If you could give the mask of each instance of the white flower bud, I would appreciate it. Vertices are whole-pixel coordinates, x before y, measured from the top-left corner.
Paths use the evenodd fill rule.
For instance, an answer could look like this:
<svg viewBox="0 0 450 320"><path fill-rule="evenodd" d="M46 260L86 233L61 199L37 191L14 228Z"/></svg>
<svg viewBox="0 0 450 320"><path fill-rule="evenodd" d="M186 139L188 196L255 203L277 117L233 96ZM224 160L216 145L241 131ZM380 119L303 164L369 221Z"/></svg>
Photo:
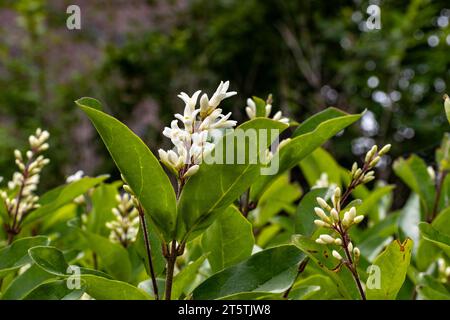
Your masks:
<svg viewBox="0 0 450 320"><path fill-rule="evenodd" d="M339 221L339 215L338 211L334 208L332 208L332 211L331 209L330 214L334 222L335 220L335 222Z"/></svg>
<svg viewBox="0 0 450 320"><path fill-rule="evenodd" d="M377 151L378 148L375 144L367 153L365 158L365 162L367 162L371 161L371 160Z"/></svg>
<svg viewBox="0 0 450 320"><path fill-rule="evenodd" d="M322 220L314 220L314 223L319 227L329 227L330 225Z"/></svg>
<svg viewBox="0 0 450 320"><path fill-rule="evenodd" d="M358 168L358 166L356 162L354 162L352 166L351 173L352 177L353 176Z"/></svg>
<svg viewBox="0 0 450 320"><path fill-rule="evenodd" d="M371 168L376 166L379 162L381 158L379 157L381 156L379 156L375 157L369 164L369 168L370 166Z"/></svg>
<svg viewBox="0 0 450 320"><path fill-rule="evenodd" d="M359 258L361 254L359 248L355 247L353 250L353 253L356 259L357 259Z"/></svg>
<svg viewBox="0 0 450 320"><path fill-rule="evenodd" d="M330 209L331 211L331 207L328 204L323 198L319 197L317 197L316 200L319 205L324 209L329 211Z"/></svg>
<svg viewBox="0 0 450 320"><path fill-rule="evenodd" d="M333 250L332 252L333 258L334 256L337 260L341 260L343 259L341 255L335 250Z"/></svg>
<svg viewBox="0 0 450 320"><path fill-rule="evenodd" d="M316 243L326 245L324 244L328 244L321 239L319 238L315 240Z"/></svg>
<svg viewBox="0 0 450 320"><path fill-rule="evenodd" d="M347 246L348 251L351 252L353 251L353 246L352 242L349 242Z"/></svg>
<svg viewBox="0 0 450 320"><path fill-rule="evenodd" d="M361 222L364 218L364 217L363 215L359 215L354 218L353 223L357 224Z"/></svg>
<svg viewBox="0 0 450 320"><path fill-rule="evenodd" d="M340 238L336 238L334 242L334 244L338 245L342 245L342 240Z"/></svg>
<svg viewBox="0 0 450 320"><path fill-rule="evenodd" d="M331 244L332 242L333 244L335 240L336 239L327 234L323 234L319 236L320 239L326 243Z"/></svg>
<svg viewBox="0 0 450 320"><path fill-rule="evenodd" d="M192 168L191 166L183 176L183 178L186 178L191 176L195 174L199 169L199 165L193 165Z"/></svg>
<svg viewBox="0 0 450 320"><path fill-rule="evenodd" d="M389 152L391 148L391 144L388 144L386 145L380 150L378 154L380 155L378 156L382 156Z"/></svg>
<svg viewBox="0 0 450 320"><path fill-rule="evenodd" d="M323 221L330 222L330 220L323 210L321 208L317 207L315 207L314 210L317 216L323 220Z"/></svg>

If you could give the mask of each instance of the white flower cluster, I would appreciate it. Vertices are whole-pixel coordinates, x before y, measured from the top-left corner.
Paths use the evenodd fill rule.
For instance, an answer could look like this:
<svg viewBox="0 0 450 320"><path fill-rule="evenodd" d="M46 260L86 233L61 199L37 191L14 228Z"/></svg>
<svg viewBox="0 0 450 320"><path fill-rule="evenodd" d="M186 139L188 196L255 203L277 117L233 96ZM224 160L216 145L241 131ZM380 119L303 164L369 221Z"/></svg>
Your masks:
<svg viewBox="0 0 450 320"><path fill-rule="evenodd" d="M221 82L211 99L205 93L200 97L199 108L197 108L197 101L201 91L196 91L191 97L187 94L183 92L177 96L185 102L185 107L183 115L179 114L175 115L176 120L172 120L170 128L166 127L163 132L166 137L170 138L174 146L173 150L166 151L162 149L159 150L159 156L161 160L166 166L177 174L179 179L184 179L196 173L203 158L213 150L215 145L213 139L219 135L218 131L231 128L236 125L236 121L230 120L231 112L226 115L222 114L222 109L218 108L222 100L237 94L235 91L228 92L229 82ZM183 125L182 129L179 126L179 120Z"/></svg>
<svg viewBox="0 0 450 320"><path fill-rule="evenodd" d="M255 102L252 98L248 98L247 101L247 105L245 109L246 112L248 117L252 119L256 118L257 112L257 107ZM289 120L287 117L283 117L283 115L281 111L279 111L275 113L275 114L272 118L273 120L281 122L287 124L289 124ZM270 95L267 102L266 100L265 111L265 117L269 119L272 110L271 97Z"/></svg>
<svg viewBox="0 0 450 320"><path fill-rule="evenodd" d="M106 223L107 228L111 230L109 237L110 241L114 243L119 243L126 247L130 244L135 241L138 233L139 227L139 215L138 211L134 206L133 202L133 198L127 192L122 195L117 195L116 198L118 205L117 207L112 209L112 211L115 217L115 220Z"/></svg>
<svg viewBox="0 0 450 320"><path fill-rule="evenodd" d="M14 224L21 221L25 214L39 206L38 202L39 198L34 193L40 180L40 174L42 170L50 161L50 160L39 154L48 149L50 144L46 143L50 136L48 132L40 129L37 129L34 135L29 136L30 150L26 151L25 158L20 150L14 150L15 162L19 170L13 174L12 180L8 182L8 188L10 192L2 191L0 196L5 203L8 213L14 220L12 227L16 227Z"/></svg>
<svg viewBox="0 0 450 320"><path fill-rule="evenodd" d="M349 254L353 254L353 259L358 260L360 255L360 251L357 247L353 247L353 243L345 237L349 228L354 225L359 223L364 219L364 215L357 215L355 207L352 207L342 215L340 206L341 196L341 191L339 187L337 187L334 192L332 199L333 208L323 198L317 197L316 199L320 207L315 207L314 209L316 214L320 219L313 221L317 226L330 229L339 235L337 239L328 234L323 234L315 241L320 244L333 244L344 247L344 250L347 250ZM336 259L341 260L344 258L334 249L332 253ZM329 215L325 213L325 209L329 214Z"/></svg>

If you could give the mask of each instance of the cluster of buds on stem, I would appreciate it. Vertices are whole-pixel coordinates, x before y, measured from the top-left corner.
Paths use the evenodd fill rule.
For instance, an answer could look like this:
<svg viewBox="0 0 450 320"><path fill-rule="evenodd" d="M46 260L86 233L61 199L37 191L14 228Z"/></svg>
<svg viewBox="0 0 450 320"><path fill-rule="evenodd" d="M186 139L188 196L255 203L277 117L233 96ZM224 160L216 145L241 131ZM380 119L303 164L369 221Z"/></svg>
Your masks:
<svg viewBox="0 0 450 320"><path fill-rule="evenodd" d="M115 217L115 220L106 223L107 228L111 230L109 237L110 241L114 243L120 243L122 246L127 247L136 240L139 228L139 214L137 209L135 208L133 198L134 197L129 195L131 194L125 193L124 194L115 196L118 204L117 207L113 208L112 211Z"/></svg>
<svg viewBox="0 0 450 320"><path fill-rule="evenodd" d="M328 234L321 234L316 240L317 243L326 245L333 244L342 247L343 251L345 252L346 258L343 258L341 254L335 250L332 251L332 256L344 263L355 266L359 259L360 255L360 250L356 247L354 247L348 235L348 231L352 226L360 223L364 219L364 215L358 215L355 207L352 207L348 210L342 213L341 208L341 190L337 186L332 197L332 206L329 205L324 199L319 197L316 199L320 207L316 207L314 208L316 215L320 218L314 221L315 224L320 227L329 229L338 237Z"/></svg>
<svg viewBox="0 0 450 320"><path fill-rule="evenodd" d="M360 168L356 162L353 165L351 171L352 187L356 187L358 185L367 183L375 179L373 168L378 164L381 159L381 157L388 153L392 145L388 144L381 148L378 152L378 148L375 144L366 154L363 166Z"/></svg>
<svg viewBox="0 0 450 320"><path fill-rule="evenodd" d="M199 95L202 91L197 91L191 96L183 92L177 96L185 102L185 107L183 115L179 114L175 115L176 120L171 121L171 127L166 127L163 132L166 137L170 138L174 146L173 150L166 151L159 148L159 156L162 162L167 167L176 174L179 180L183 180L195 174L199 170L199 165L202 161L215 147L215 143L222 134L224 130L232 128L236 125L236 121L230 120L231 112L226 115L222 114L222 109L217 108L223 100L237 94L236 92L228 92L229 82L221 82L211 99L207 94L203 94L200 99L199 108L196 108ZM184 125L181 129L178 125L179 121Z"/></svg>
<svg viewBox="0 0 450 320"><path fill-rule="evenodd" d="M50 161L40 154L49 148L48 140L50 135L47 131L37 129L34 135L29 136L30 150L26 151L24 156L20 150L14 150L15 162L19 170L13 174L12 180L8 182L8 187L9 191L2 191L0 194L1 199L4 201L10 220L7 224L8 233L17 233L22 220L30 211L39 207L38 201L39 199L35 192L40 180L40 174L42 170Z"/></svg>
<svg viewBox="0 0 450 320"><path fill-rule="evenodd" d="M248 98L247 101L247 105L245 109L247 116L251 119L253 119L257 117L257 107L255 102L252 98ZM266 118L270 118L270 115L272 111L272 95L269 95L269 96L264 107L264 115ZM278 110L272 118L273 120L281 122L287 124L289 124L289 118L283 116L282 112Z"/></svg>

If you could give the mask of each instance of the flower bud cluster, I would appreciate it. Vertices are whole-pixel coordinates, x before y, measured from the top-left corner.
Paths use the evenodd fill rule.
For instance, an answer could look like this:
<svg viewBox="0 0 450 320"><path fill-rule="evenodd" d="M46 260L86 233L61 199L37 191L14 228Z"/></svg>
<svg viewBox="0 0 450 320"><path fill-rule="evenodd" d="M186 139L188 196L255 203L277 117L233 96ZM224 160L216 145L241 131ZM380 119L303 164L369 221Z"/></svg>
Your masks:
<svg viewBox="0 0 450 320"><path fill-rule="evenodd" d="M257 118L256 117L257 113L257 109L255 101L251 98L247 98L247 105L245 109L247 116L251 119ZM289 124L289 118L283 116L282 112L278 110L272 118L273 120L281 122L287 124ZM269 119L272 109L272 99L271 94L266 102L265 109L265 117Z"/></svg>
<svg viewBox="0 0 450 320"><path fill-rule="evenodd" d="M136 240L137 235L139 228L139 214L137 210L134 205L133 196L130 196L127 192L122 195L117 195L116 198L118 205L112 209L115 219L106 223L107 228L111 230L109 238L111 242L119 243L126 247L130 244Z"/></svg>
<svg viewBox="0 0 450 320"><path fill-rule="evenodd" d="M200 99L199 108L197 108L197 101L201 91L196 91L191 97L183 92L177 96L184 101L185 107L183 115L179 114L175 114L176 120L171 121L171 126L164 129L163 134L170 139L174 146L172 150L167 151L162 149L158 150L160 159L164 165L177 174L178 178L183 179L187 178L195 174L199 170L199 165L206 156L211 153L215 146L215 141L221 136L223 129L229 129L235 126L237 122L233 120L229 120L231 112L226 115L222 114L222 109L218 108L222 100L237 94L235 91L228 92L229 82L221 82L211 99L207 94L203 94ZM179 121L184 125L181 129L179 126Z"/></svg>
<svg viewBox="0 0 450 320"><path fill-rule="evenodd" d="M331 199L332 201L332 207L321 197L317 197L316 199L320 207L315 207L314 210L319 219L315 220L314 222L317 226L330 229L339 235L336 238L329 234L322 234L316 239L316 243L327 245L328 244L332 244L345 247L355 260L359 260L360 251L357 247L353 247L352 242L344 238L349 228L359 223L364 219L364 215L357 215L356 208L352 207L344 212L342 215L341 210L341 191L339 187L336 187ZM332 254L336 259L341 260L344 258L335 250L333 250Z"/></svg>
<svg viewBox="0 0 450 320"><path fill-rule="evenodd" d="M375 179L373 168L378 164L382 156L388 153L392 145L388 144L381 148L378 152L378 148L375 144L366 154L363 167L359 168L357 163L355 162L352 167L351 172L351 179L357 183L355 184L364 184L369 182Z"/></svg>
<svg viewBox="0 0 450 320"><path fill-rule="evenodd" d="M35 193L40 180L40 174L42 169L51 161L39 153L48 149L49 145L47 142L50 136L48 132L37 128L36 133L29 137L30 150L26 151L24 155L20 150L14 150L15 162L19 170L13 174L12 180L8 182L8 186L9 192L5 191L0 192L0 197L5 203L9 216L14 219L13 224L20 222L24 215L39 206L38 202L39 198Z"/></svg>

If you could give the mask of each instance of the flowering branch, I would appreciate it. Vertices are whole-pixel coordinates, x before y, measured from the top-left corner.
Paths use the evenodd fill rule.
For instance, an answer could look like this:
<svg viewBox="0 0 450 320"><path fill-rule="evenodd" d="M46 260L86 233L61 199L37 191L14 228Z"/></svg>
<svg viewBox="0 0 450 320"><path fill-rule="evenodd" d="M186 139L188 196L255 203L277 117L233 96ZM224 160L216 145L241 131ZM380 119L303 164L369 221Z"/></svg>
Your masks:
<svg viewBox="0 0 450 320"><path fill-rule="evenodd" d="M14 151L16 165L17 165L20 171L13 173L13 179L8 184L8 188L12 194L8 194L8 192L4 191L0 193L0 198L3 200L10 220L5 223L5 229L8 234L8 244L12 243L14 238L21 230L21 223L28 213L39 207L38 201L39 197L34 193L40 180L40 173L44 167L51 161L45 158L40 153L48 149L50 145L46 142L50 136L48 132L37 129L34 135L29 136L30 149L26 153L26 161L19 150Z"/></svg>
<svg viewBox="0 0 450 320"><path fill-rule="evenodd" d="M375 144L366 155L363 167L359 169L356 162L353 164L351 172L351 180L343 196L339 187L335 189L332 199L332 207L323 199L319 197L317 199L319 206L314 209L316 214L320 219L313 221L318 226L332 230L339 237L335 238L328 234L324 234L320 235L316 242L323 245L333 244L341 247L345 254L345 258L336 250L332 250L333 257L340 261L340 265L345 265L351 272L360 293L362 300L366 299L364 291L357 270L357 265L360 255L360 250L356 247L354 247L348 232L352 226L358 224L364 219L364 215L357 215L355 207L352 207L343 214L341 209L344 205L348 197L357 186L374 180L374 171L372 170L378 163L383 155L387 153L390 149L391 145L386 145L379 151ZM330 213L328 216L324 210Z"/></svg>

